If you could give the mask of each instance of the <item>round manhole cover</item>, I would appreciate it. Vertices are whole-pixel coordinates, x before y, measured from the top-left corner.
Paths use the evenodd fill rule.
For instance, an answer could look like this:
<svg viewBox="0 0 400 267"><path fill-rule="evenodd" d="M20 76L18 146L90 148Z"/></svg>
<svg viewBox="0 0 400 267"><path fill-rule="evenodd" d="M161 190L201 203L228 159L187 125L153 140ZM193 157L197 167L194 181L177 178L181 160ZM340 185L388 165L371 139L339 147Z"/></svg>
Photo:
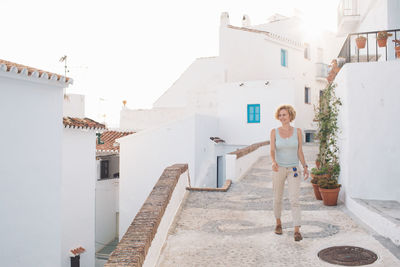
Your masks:
<svg viewBox="0 0 400 267"><path fill-rule="evenodd" d="M337 246L333 247L330 247L322 250L318 253L318 257L326 262L340 265L349 266L358 266L370 264L377 260L377 256L373 251L367 250L363 248L350 246Z"/></svg>

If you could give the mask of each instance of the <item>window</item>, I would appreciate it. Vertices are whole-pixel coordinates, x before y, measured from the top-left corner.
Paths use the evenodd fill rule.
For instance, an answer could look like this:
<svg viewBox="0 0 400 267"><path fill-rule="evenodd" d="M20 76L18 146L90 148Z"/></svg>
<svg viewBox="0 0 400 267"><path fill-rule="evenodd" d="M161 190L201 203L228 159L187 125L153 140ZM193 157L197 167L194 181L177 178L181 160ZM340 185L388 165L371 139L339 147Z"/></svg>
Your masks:
<svg viewBox="0 0 400 267"><path fill-rule="evenodd" d="M311 95L310 89L309 87L305 87L305 102L306 104L310 104L311 102L311 97L310 93Z"/></svg>
<svg viewBox="0 0 400 267"><path fill-rule="evenodd" d="M102 160L100 163L100 179L110 178L109 177L109 160Z"/></svg>
<svg viewBox="0 0 400 267"><path fill-rule="evenodd" d="M281 66L286 67L287 67L287 59L288 61L287 56L287 50L281 49Z"/></svg>
<svg viewBox="0 0 400 267"><path fill-rule="evenodd" d="M323 96L323 92L324 94L323 90L320 90L319 93L319 100L320 104Z"/></svg>
<svg viewBox="0 0 400 267"><path fill-rule="evenodd" d="M306 59L310 59L310 48L309 44L305 44L304 54L304 58Z"/></svg>
<svg viewBox="0 0 400 267"><path fill-rule="evenodd" d="M305 142L307 143L314 142L315 134L316 133L310 132L305 132Z"/></svg>
<svg viewBox="0 0 400 267"><path fill-rule="evenodd" d="M260 123L260 104L248 104L247 107L247 122L250 123Z"/></svg>

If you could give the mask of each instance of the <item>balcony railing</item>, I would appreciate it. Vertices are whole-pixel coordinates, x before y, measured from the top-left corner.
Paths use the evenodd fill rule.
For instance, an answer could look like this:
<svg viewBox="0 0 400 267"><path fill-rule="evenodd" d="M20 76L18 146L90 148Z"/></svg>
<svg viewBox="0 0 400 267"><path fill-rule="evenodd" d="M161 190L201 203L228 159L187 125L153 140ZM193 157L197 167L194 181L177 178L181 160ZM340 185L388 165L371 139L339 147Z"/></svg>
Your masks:
<svg viewBox="0 0 400 267"><path fill-rule="evenodd" d="M386 32L392 35L388 37L386 46L382 47L379 47L378 42L378 31L353 33L349 34L339 54L338 58L344 58L346 63L355 62L385 61L392 60L396 58L395 53L395 42L392 41L400 39L400 29L396 29L394 30L387 30ZM356 44L356 38L360 36L366 37L366 41L365 48L358 48Z"/></svg>

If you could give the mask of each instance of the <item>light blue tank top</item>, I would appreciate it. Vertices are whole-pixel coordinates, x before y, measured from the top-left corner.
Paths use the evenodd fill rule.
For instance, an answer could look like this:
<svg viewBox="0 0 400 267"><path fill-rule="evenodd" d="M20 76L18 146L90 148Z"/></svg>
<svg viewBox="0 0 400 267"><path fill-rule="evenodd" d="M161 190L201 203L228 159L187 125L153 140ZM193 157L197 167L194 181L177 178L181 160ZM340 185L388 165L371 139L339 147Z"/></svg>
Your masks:
<svg viewBox="0 0 400 267"><path fill-rule="evenodd" d="M298 166L299 161L297 151L298 153L298 143L297 130L295 127L293 133L291 137L287 138L282 138L279 134L278 128L276 128L276 162L277 162L279 166L286 167L293 167Z"/></svg>

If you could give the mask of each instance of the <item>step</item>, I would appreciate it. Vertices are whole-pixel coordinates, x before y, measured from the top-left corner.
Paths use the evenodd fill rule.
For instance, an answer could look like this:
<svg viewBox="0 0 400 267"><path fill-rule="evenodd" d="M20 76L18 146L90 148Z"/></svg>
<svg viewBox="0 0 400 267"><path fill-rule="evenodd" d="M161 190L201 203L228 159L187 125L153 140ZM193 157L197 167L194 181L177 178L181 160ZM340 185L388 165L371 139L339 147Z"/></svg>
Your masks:
<svg viewBox="0 0 400 267"><path fill-rule="evenodd" d="M396 246L400 246L400 203L396 201L390 200L375 200L352 198L346 198L346 207L355 215L366 224L379 234L383 236L390 239Z"/></svg>

